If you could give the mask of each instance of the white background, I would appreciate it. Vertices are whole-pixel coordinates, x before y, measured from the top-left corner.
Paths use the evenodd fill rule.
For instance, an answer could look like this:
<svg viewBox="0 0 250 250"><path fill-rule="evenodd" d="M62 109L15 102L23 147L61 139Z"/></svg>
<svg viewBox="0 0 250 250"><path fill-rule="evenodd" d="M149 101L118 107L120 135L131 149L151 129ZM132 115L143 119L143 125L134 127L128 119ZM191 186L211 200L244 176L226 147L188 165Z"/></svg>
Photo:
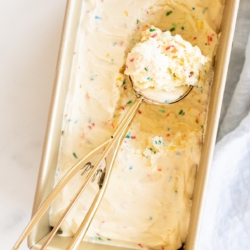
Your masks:
<svg viewBox="0 0 250 250"><path fill-rule="evenodd" d="M0 110L0 165L1 169L0 178L0 250L10 250L16 240L30 219L33 200L40 161L48 114L54 78L65 8L66 0L44 0L40 1L34 0L8 0L4 1L0 0ZM28 249L25 241L20 249Z"/></svg>
<svg viewBox="0 0 250 250"><path fill-rule="evenodd" d="M0 176L0 250L9 250L12 246L30 219L32 206L45 132L58 52L59 47L66 0L45 0L41 1L31 0L16 1L12 0L0 0L0 101L0 165L1 169ZM244 61L244 53L250 26L249 12L250 8L249 0L242 0L233 48L233 54L230 65L230 70L222 111L222 119L226 111L234 88L238 80ZM25 242L20 249L28 249Z"/></svg>

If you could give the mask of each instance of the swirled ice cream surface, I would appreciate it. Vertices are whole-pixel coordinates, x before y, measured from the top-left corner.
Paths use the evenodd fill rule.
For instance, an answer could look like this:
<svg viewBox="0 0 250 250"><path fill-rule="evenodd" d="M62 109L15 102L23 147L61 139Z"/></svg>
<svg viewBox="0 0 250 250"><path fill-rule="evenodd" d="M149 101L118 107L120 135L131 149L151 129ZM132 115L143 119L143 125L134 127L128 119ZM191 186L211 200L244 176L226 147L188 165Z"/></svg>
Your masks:
<svg viewBox="0 0 250 250"><path fill-rule="evenodd" d="M177 250L185 241L188 228L195 174L199 164L204 132L212 72L212 60L218 40L218 34L223 7L221 1L195 0L190 1L180 0L175 1L165 0L129 0L125 1L105 0L90 0L82 2L82 13L76 43L67 98L65 105L61 143L55 177L55 185L76 162L111 136L119 123L131 106L135 99L134 93L124 74L127 55L136 44L141 41L143 27L153 25L170 32L173 37L177 34L194 46L198 46L205 57L210 59L200 70L198 79L192 92L181 102L166 106L159 106L142 103L120 146L105 196L95 216L84 240L104 244L129 247L133 249L152 249ZM69 236L74 234L89 208L99 186L95 183L91 183L61 226L63 236ZM60 194L52 206L50 212L50 224L53 226L62 214L85 177L79 172Z"/></svg>

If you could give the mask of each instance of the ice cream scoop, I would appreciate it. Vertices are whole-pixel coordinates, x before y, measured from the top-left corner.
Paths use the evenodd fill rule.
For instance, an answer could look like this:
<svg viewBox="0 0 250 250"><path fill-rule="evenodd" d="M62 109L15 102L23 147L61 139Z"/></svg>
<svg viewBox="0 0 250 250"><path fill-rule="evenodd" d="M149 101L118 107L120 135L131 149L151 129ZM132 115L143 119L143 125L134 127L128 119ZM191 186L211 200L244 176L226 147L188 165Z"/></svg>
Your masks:
<svg viewBox="0 0 250 250"><path fill-rule="evenodd" d="M175 90L172 92L168 92L164 93L163 91L155 90L155 92L153 93L149 93L152 91L141 91L135 88L134 85L133 81L130 76L128 78L133 87L135 93L137 98L140 103L143 101L150 104L159 105L167 105L175 103L180 101L186 97L191 91L193 89L193 85L180 87Z"/></svg>
<svg viewBox="0 0 250 250"><path fill-rule="evenodd" d="M135 91L145 98L144 101L151 103L163 105L161 104L177 102L182 99L188 94L199 79L200 75L200 71L204 70L208 58L203 55L197 46L193 46L179 35L173 35L168 31L163 31L153 26L149 27L145 25L142 37L141 42L136 44L128 55L127 57L125 74L130 76L133 83L133 87Z"/></svg>

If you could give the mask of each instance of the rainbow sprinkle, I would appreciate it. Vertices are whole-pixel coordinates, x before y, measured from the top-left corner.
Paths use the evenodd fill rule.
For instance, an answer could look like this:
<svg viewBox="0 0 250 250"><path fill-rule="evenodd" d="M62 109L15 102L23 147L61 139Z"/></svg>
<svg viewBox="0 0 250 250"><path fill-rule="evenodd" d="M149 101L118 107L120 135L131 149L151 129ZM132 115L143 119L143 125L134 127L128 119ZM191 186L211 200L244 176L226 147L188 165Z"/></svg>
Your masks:
<svg viewBox="0 0 250 250"><path fill-rule="evenodd" d="M166 16L170 16L168 15L172 14L173 11L171 10L172 11L168 11L166 14Z"/></svg>

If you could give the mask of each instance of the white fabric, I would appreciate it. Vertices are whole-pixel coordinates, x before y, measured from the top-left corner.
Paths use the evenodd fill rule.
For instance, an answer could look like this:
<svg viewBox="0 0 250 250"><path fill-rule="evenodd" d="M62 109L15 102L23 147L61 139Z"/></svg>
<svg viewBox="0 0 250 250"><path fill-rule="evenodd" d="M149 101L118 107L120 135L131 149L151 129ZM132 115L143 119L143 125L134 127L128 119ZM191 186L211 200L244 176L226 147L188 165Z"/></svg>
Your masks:
<svg viewBox="0 0 250 250"><path fill-rule="evenodd" d="M230 104L226 114L220 128L218 136L219 140L221 138L238 127L243 119L248 115L250 107L250 53L250 49L249 40L248 43L246 50L246 58L244 67L239 81L236 87Z"/></svg>
<svg viewBox="0 0 250 250"><path fill-rule="evenodd" d="M245 63L239 80L235 88L229 105L221 124L218 135L218 141L215 148L215 152L209 177L208 186L208 190L205 203L205 208L202 221L201 235L198 250L229 250L250 249L250 111L250 36L245 54Z"/></svg>

